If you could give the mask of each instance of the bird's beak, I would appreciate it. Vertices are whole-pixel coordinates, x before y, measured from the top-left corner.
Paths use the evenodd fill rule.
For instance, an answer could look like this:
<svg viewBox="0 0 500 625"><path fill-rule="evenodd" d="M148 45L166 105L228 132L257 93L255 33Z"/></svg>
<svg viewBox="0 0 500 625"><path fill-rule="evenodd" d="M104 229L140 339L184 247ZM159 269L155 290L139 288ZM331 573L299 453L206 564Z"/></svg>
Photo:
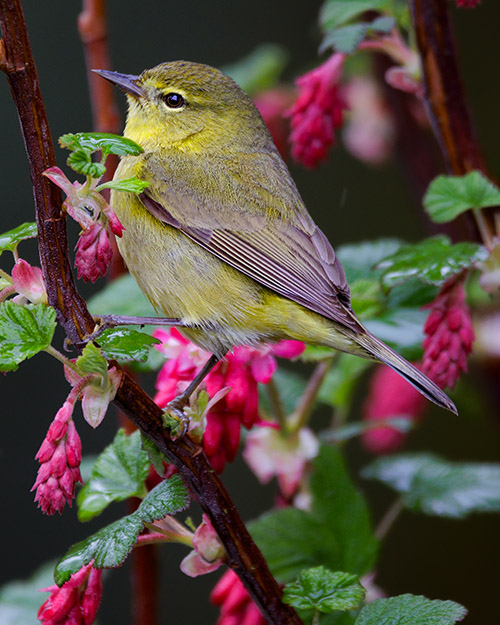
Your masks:
<svg viewBox="0 0 500 625"><path fill-rule="evenodd" d="M144 97L146 95L139 82L140 78L139 76L124 74L106 70L100 70L94 69L93 71L120 88L132 96L137 98Z"/></svg>

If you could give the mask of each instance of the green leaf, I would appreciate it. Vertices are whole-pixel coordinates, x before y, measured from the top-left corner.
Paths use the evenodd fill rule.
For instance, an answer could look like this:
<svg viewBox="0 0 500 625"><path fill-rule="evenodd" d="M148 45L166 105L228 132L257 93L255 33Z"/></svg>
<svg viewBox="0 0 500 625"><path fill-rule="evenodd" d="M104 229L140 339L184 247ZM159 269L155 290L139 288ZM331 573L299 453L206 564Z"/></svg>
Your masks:
<svg viewBox="0 0 500 625"><path fill-rule="evenodd" d="M376 265L381 261L396 252L403 244L402 240L391 238L368 241L355 244L343 245L336 249L336 254L344 268L348 282L351 284L360 279L377 279L381 272L376 269Z"/></svg>
<svg viewBox="0 0 500 625"><path fill-rule="evenodd" d="M336 360L333 366L327 374L321 388L318 396L319 400L333 407L346 407L350 404L354 390L359 379L365 370L372 364L370 361L348 354L340 354Z"/></svg>
<svg viewBox="0 0 500 625"><path fill-rule="evenodd" d="M500 205L500 189L489 180L479 171L474 171L462 176L439 176L432 181L423 199L424 208L434 222L441 223L451 221L464 212L471 209L478 209Z"/></svg>
<svg viewBox="0 0 500 625"><path fill-rule="evenodd" d="M283 597L284 602L300 610L309 611L317 611L328 614L334 611L345 611L355 609L364 597L365 591L356 576L341 572L333 572L323 567L316 567L301 572L297 580L285 586Z"/></svg>
<svg viewBox="0 0 500 625"><path fill-rule="evenodd" d="M416 278L425 283L441 287L447 280L476 263L486 259L487 253L485 248L474 243L464 242L452 245L448 237L439 235L424 240L418 243L405 245L393 254L378 263L377 268L382 270L382 286L388 290L411 279Z"/></svg>
<svg viewBox="0 0 500 625"><path fill-rule="evenodd" d="M295 408L299 399L302 395L305 389L307 382L304 376L294 371L281 367L275 371L271 382L276 386L285 414L291 414ZM269 399L269 389L267 385L259 385L260 407L268 414L273 414L272 410L272 406Z"/></svg>
<svg viewBox="0 0 500 625"><path fill-rule="evenodd" d="M372 21L370 24L370 32L385 33L390 33L396 24L396 20L391 16L380 16Z"/></svg>
<svg viewBox="0 0 500 625"><path fill-rule="evenodd" d="M59 138L60 145L73 151L78 149L92 152L101 151L105 154L114 154L119 156L134 155L142 154L143 149L133 141L124 137L110 133L94 132L88 133L79 133L73 134L69 133L64 135Z"/></svg>
<svg viewBox="0 0 500 625"><path fill-rule="evenodd" d="M319 453L314 462L314 467L310 484L313 497L312 513L325 524L335 536L342 554L340 566L324 565L333 570L341 570L360 575L370 571L374 564L378 549L378 542L373 533L368 508L365 501L351 480L346 470L345 464L339 449L332 446L322 445Z"/></svg>
<svg viewBox="0 0 500 625"><path fill-rule="evenodd" d="M48 347L51 343L56 326L56 314L54 309L43 304L21 306L11 301L6 301L0 304L0 371L5 372L15 370L22 361L33 356Z"/></svg>
<svg viewBox="0 0 500 625"><path fill-rule="evenodd" d="M251 53L236 63L223 68L223 71L232 78L244 91L250 95L273 87L278 81L288 60L288 53L284 47L276 44L261 44L254 49Z"/></svg>
<svg viewBox="0 0 500 625"><path fill-rule="evenodd" d="M161 341L145 333L123 327L118 327L113 329L105 330L98 338L99 344L106 358L113 358L122 362L126 362L134 360L145 362L148 358L150 349L153 345L161 343Z"/></svg>
<svg viewBox="0 0 500 625"><path fill-rule="evenodd" d="M144 522L151 522L163 518L167 515L186 509L190 503L190 499L188 491L180 475L176 474L168 479L161 482L154 489L149 492L141 503L135 514Z"/></svg>
<svg viewBox="0 0 500 625"><path fill-rule="evenodd" d="M136 177L126 178L128 179L117 180L113 180L99 185L95 190L100 192L102 189L109 188L114 190L121 191L130 192L138 194L142 193L143 190L149 186L149 182L141 180Z"/></svg>
<svg viewBox="0 0 500 625"><path fill-rule="evenodd" d="M332 570L343 570L360 575L373 567L378 544L372 533L366 505L347 475L339 452L334 448L323 446L319 455L315 460L311 483L313 499L312 512L291 508L281 509L266 514L250 525L250 530L258 545L262 550L273 573L280 582L287 582L297 577L303 569L322 565Z"/></svg>
<svg viewBox="0 0 500 625"><path fill-rule="evenodd" d="M76 172L94 178L100 178L105 173L106 169L102 163L98 162L93 162L91 156L91 152L87 150L77 149L70 154L67 160L67 164Z"/></svg>
<svg viewBox="0 0 500 625"><path fill-rule="evenodd" d="M62 585L70 576L93 559L95 568L113 568L121 565L131 551L144 524L177 512L186 508L189 502L189 495L179 475L175 475L162 482L150 492L135 512L128 516L118 520L102 529L88 538L72 546L58 562L54 572L54 579L58 585Z"/></svg>
<svg viewBox="0 0 500 625"><path fill-rule="evenodd" d="M419 309L401 308L388 311L376 319L364 321L365 327L376 336L388 344L406 358L410 360L417 360L421 357L422 351L422 343L424 339L423 327L429 312Z"/></svg>
<svg viewBox="0 0 500 625"><path fill-rule="evenodd" d="M403 417L391 417L391 418L376 420L352 422L333 430L327 430L321 434L321 441L336 443L343 442L352 438L356 437L369 430L381 427L390 427L407 434L412 429L414 425L413 421Z"/></svg>
<svg viewBox="0 0 500 625"><path fill-rule="evenodd" d="M342 52L346 54L352 54L357 48L369 30L371 24L364 22L352 24L329 30L325 36L320 46L319 51L321 53L331 47L338 52Z"/></svg>
<svg viewBox="0 0 500 625"><path fill-rule="evenodd" d="M107 379L108 364L106 360L102 355L100 348L92 343L88 343L83 349L81 354L76 361L76 365L83 375L95 374L100 375L103 379Z"/></svg>
<svg viewBox="0 0 500 625"><path fill-rule="evenodd" d="M147 437L141 432L141 445L143 450L147 453L149 460L153 466L155 470L161 477L165 477L165 467L164 463L169 464L169 460L152 440Z"/></svg>
<svg viewBox="0 0 500 625"><path fill-rule="evenodd" d="M457 603L450 601L430 600L422 596L415 596L410 593L386 599L377 599L363 608L355 622L355 625L450 625L462 620L468 614L466 609Z"/></svg>
<svg viewBox="0 0 500 625"><path fill-rule="evenodd" d="M90 478L80 491L77 498L78 512L79 521L87 521L98 515L113 501L121 501L133 496L144 498L146 491L145 483L149 470L149 459L147 454L141 447L140 433L136 431L128 437L122 429L117 433L113 442L99 456L93 467Z"/></svg>
<svg viewBox="0 0 500 625"><path fill-rule="evenodd" d="M0 622L3 625L39 625L37 614L44 596L40 594L40 589L45 588L53 584L53 576L54 562L45 564L34 572L35 573L26 580L18 580L10 582L0 588Z"/></svg>
<svg viewBox="0 0 500 625"><path fill-rule="evenodd" d="M383 9L387 3L386 0L329 0L323 4L320 13L320 23L324 30L330 30L338 27L357 17L367 11L375 11Z"/></svg>
<svg viewBox="0 0 500 625"><path fill-rule="evenodd" d="M382 292L379 281L373 279L360 279L356 280L350 284L351 296L351 305L357 316L362 319L376 316L383 311L384 307L382 300Z"/></svg>
<svg viewBox="0 0 500 625"><path fill-rule="evenodd" d="M401 494L403 502L409 509L429 515L456 518L463 518L475 512L500 512L500 464L448 462L433 454L423 454L402 454L395 456L380 458L363 470L363 477L381 481Z"/></svg>
<svg viewBox="0 0 500 625"><path fill-rule="evenodd" d="M0 235L0 253L4 251L14 251L19 243L23 240L36 237L37 235L37 227L35 222L28 222L22 224L14 229L11 230Z"/></svg>

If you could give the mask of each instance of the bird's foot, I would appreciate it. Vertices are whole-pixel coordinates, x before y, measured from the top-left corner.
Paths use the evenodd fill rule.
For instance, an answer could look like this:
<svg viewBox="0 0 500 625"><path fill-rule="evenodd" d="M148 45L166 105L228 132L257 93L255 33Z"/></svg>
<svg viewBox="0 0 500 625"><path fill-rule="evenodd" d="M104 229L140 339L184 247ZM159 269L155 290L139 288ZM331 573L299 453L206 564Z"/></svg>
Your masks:
<svg viewBox="0 0 500 625"><path fill-rule="evenodd" d="M188 430L190 421L188 415L185 414L184 409L188 402L182 397L175 398L166 405L163 415L163 422L165 427L170 433L174 441L175 440L184 437Z"/></svg>

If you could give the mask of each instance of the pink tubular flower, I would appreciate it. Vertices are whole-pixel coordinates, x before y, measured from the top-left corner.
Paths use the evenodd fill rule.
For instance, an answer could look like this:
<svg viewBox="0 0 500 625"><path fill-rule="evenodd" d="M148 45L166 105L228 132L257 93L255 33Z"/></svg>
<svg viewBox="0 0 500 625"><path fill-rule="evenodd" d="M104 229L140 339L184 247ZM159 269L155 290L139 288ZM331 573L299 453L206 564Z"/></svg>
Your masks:
<svg viewBox="0 0 500 625"><path fill-rule="evenodd" d="M212 604L220 606L220 615L217 621L217 625L266 625L266 621L237 576L232 570L228 570L221 578L214 588L210 596L210 600Z"/></svg>
<svg viewBox="0 0 500 625"><path fill-rule="evenodd" d="M461 281L456 281L452 279L445 284L436 299L429 305L430 313L423 328L426 338L423 344L424 352L422 371L427 375L441 388L453 388L461 373L467 371L467 357L471 353L474 340L474 334L469 309L465 301L465 290Z"/></svg>
<svg viewBox="0 0 500 625"><path fill-rule="evenodd" d="M363 418L365 422L375 422L392 418L406 419L412 422L420 419L425 408L426 400L418 391L398 374L387 366L381 365L376 368L371 383L370 391L363 409ZM374 454L385 454L395 451L403 445L407 434L389 426L382 426L366 430L362 436L362 441L365 447Z"/></svg>
<svg viewBox="0 0 500 625"><path fill-rule="evenodd" d="M38 612L38 618L43 625L90 625L94 622L100 602L102 593L102 570L93 568L92 562L82 568L60 587L54 585L42 590L51 593L50 597L43 603Z"/></svg>
<svg viewBox="0 0 500 625"><path fill-rule="evenodd" d="M47 295L41 269L38 267L33 267L22 259L18 259L12 270L12 275L13 285L15 289L19 294L27 299L34 304L47 303Z"/></svg>
<svg viewBox="0 0 500 625"><path fill-rule="evenodd" d="M81 442L72 419L72 414L78 394L72 391L63 405L57 413L35 458L40 462L40 466L35 483L32 490L36 489L35 500L44 513L52 515L57 511L61 513L66 502L71 507L75 491L76 482L82 482L79 468L81 461Z"/></svg>
<svg viewBox="0 0 500 625"><path fill-rule="evenodd" d="M290 137L293 158L309 168L314 168L321 162L326 160L329 148L335 143L335 130L342 125L342 113L346 106L339 86L343 63L347 55L340 53L334 53L325 63L297 79L296 84L299 91L298 98L292 107L284 114L291 118L292 131Z"/></svg>
<svg viewBox="0 0 500 625"><path fill-rule="evenodd" d="M295 494L304 475L308 461L317 455L319 443L312 431L307 428L302 428L295 436L284 436L282 432L268 424L262 423L260 427L254 428L246 437L243 457L261 483L267 483L276 475L282 495L288 500Z"/></svg>
<svg viewBox="0 0 500 625"><path fill-rule="evenodd" d="M211 399L221 392L221 397L206 413L206 426L203 436L203 448L216 472L222 472L226 463L234 460L239 446L241 425L249 429L259 420L258 407L258 383L267 384L276 370L276 357L295 358L305 349L305 345L298 341L282 341L274 345L268 345L258 348L239 347L225 357L207 376L204 382L207 393ZM162 345L157 348L169 357L160 371L156 383L157 393L154 399L159 406L163 407L185 389L211 355L187 341L175 328L169 331L157 330L153 336L162 339ZM226 393L222 393L227 387L231 389Z"/></svg>
<svg viewBox="0 0 500 625"><path fill-rule="evenodd" d="M183 573L191 577L194 577L214 571L222 564L225 554L225 550L220 542L216 533L208 517L203 513L203 520L193 536L193 545L194 549L182 561L180 567Z"/></svg>
<svg viewBox="0 0 500 625"><path fill-rule="evenodd" d="M100 277L105 275L112 258L113 252L107 231L104 225L101 221L97 221L88 229L81 232L75 249L77 250L75 261L75 265L78 270L78 278L82 278L87 282L89 281L94 282Z"/></svg>

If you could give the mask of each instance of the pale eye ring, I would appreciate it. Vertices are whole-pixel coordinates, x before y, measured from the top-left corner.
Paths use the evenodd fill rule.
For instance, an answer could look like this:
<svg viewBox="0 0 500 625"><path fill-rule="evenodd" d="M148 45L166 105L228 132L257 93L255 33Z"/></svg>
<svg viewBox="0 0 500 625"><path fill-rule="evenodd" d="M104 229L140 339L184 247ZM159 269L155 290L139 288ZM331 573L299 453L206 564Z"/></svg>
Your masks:
<svg viewBox="0 0 500 625"><path fill-rule="evenodd" d="M181 108L185 103L184 99L181 95L177 93L172 92L163 96L163 99L168 107L176 109Z"/></svg>

